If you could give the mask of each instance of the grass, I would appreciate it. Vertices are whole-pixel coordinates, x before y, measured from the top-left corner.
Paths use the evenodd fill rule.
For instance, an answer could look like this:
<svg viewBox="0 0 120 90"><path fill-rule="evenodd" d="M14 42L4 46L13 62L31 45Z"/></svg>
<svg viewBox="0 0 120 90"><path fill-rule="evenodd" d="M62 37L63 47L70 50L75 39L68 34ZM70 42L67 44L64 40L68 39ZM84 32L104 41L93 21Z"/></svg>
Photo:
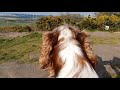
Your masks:
<svg viewBox="0 0 120 90"><path fill-rule="evenodd" d="M88 30L85 31L89 32L95 32L99 30L97 29L92 29Z"/></svg>
<svg viewBox="0 0 120 90"><path fill-rule="evenodd" d="M114 44L112 45L119 44L120 42L120 38L116 38L115 37L113 38L98 37L92 37L91 39L91 43L94 44Z"/></svg>
<svg viewBox="0 0 120 90"><path fill-rule="evenodd" d="M103 30L105 31L100 31L101 32L110 32L112 34L111 37L100 37L99 35L97 36L93 36L89 39L91 39L91 43L96 45L97 44L112 44L113 45L120 44L120 37L115 35L115 34L107 30ZM97 32L100 30L97 29L91 29L89 30L85 30L89 33Z"/></svg>
<svg viewBox="0 0 120 90"><path fill-rule="evenodd" d="M86 31L90 32L94 32L98 31L105 32L120 32L120 28L116 27L112 28L108 29L110 30L101 29L103 30L97 29L90 29Z"/></svg>
<svg viewBox="0 0 120 90"><path fill-rule="evenodd" d="M40 51L39 47L42 41L41 38L42 40L41 36L42 38L42 34L36 33L32 33L26 36L21 37L17 37L13 39L2 39L1 37L0 42L0 63L13 61L28 62L36 62L34 61L38 60L39 57L37 56L35 58L30 56L33 54L36 55L39 55L39 51Z"/></svg>
<svg viewBox="0 0 120 90"><path fill-rule="evenodd" d="M30 23L32 22L24 21L15 20L9 21L11 20L6 21L4 20L0 20L0 26L11 26L20 25L24 26L32 24Z"/></svg>

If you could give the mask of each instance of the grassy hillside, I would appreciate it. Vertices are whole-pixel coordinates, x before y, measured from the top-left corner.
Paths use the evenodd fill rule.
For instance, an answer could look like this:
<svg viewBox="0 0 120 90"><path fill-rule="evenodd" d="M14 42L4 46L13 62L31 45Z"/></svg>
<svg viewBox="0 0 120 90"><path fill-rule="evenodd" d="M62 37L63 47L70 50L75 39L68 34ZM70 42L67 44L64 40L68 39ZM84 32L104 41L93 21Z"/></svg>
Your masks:
<svg viewBox="0 0 120 90"><path fill-rule="evenodd" d="M0 20L0 26L9 26L22 25L22 26L29 25L33 22L35 21L20 20Z"/></svg>
<svg viewBox="0 0 120 90"><path fill-rule="evenodd" d="M34 61L38 60L40 49L39 47L42 40L41 41L42 34L36 33L32 33L26 36L21 37L17 37L13 39L4 39L0 38L0 63L4 62L13 61L28 62L36 62Z"/></svg>
<svg viewBox="0 0 120 90"><path fill-rule="evenodd" d="M0 18L0 32L22 32L31 31L32 30L31 27L34 28L34 24L35 20L31 19L25 19L21 18L17 19L13 18L8 19L4 18L6 19Z"/></svg>

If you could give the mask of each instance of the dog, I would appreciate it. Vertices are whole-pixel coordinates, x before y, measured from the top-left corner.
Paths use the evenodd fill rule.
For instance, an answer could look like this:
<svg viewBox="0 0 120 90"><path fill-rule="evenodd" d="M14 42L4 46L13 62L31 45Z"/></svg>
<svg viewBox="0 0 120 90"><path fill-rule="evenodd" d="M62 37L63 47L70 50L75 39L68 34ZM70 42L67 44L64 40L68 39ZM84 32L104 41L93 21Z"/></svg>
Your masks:
<svg viewBox="0 0 120 90"><path fill-rule="evenodd" d="M88 38L90 36L86 31L78 30L80 29L76 27L68 24L66 24L57 27L51 31L43 34L43 40L41 48L41 53L39 61L40 64L42 69L44 69L48 70L50 75L49 77L60 78L99 78L95 70L96 65L98 64L97 57L94 53L90 45L90 42Z"/></svg>

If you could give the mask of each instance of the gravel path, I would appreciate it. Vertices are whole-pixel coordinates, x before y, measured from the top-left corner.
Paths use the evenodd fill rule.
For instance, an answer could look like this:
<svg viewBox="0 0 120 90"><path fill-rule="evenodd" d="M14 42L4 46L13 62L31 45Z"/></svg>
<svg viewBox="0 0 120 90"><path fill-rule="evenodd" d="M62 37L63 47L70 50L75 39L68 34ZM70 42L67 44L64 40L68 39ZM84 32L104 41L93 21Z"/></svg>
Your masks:
<svg viewBox="0 0 120 90"><path fill-rule="evenodd" d="M48 72L40 69L40 66L37 64L24 64L26 63L22 64L14 62L10 62L12 63L8 63L2 64L0 66L0 78L46 78L48 76Z"/></svg>

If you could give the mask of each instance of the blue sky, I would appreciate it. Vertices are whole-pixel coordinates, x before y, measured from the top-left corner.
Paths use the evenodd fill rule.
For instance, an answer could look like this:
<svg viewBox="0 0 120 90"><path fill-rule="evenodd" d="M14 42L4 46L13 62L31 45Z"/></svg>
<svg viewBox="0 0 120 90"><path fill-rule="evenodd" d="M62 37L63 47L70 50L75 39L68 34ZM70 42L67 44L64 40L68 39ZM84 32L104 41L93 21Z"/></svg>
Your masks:
<svg viewBox="0 0 120 90"><path fill-rule="evenodd" d="M0 12L1 13L13 13L24 14L28 14L41 15L59 15L61 13L59 12ZM69 12L67 13L73 14L80 14L86 16L88 16L90 13L90 15L94 15L95 12ZM62 13L66 13L67 12L60 12Z"/></svg>

